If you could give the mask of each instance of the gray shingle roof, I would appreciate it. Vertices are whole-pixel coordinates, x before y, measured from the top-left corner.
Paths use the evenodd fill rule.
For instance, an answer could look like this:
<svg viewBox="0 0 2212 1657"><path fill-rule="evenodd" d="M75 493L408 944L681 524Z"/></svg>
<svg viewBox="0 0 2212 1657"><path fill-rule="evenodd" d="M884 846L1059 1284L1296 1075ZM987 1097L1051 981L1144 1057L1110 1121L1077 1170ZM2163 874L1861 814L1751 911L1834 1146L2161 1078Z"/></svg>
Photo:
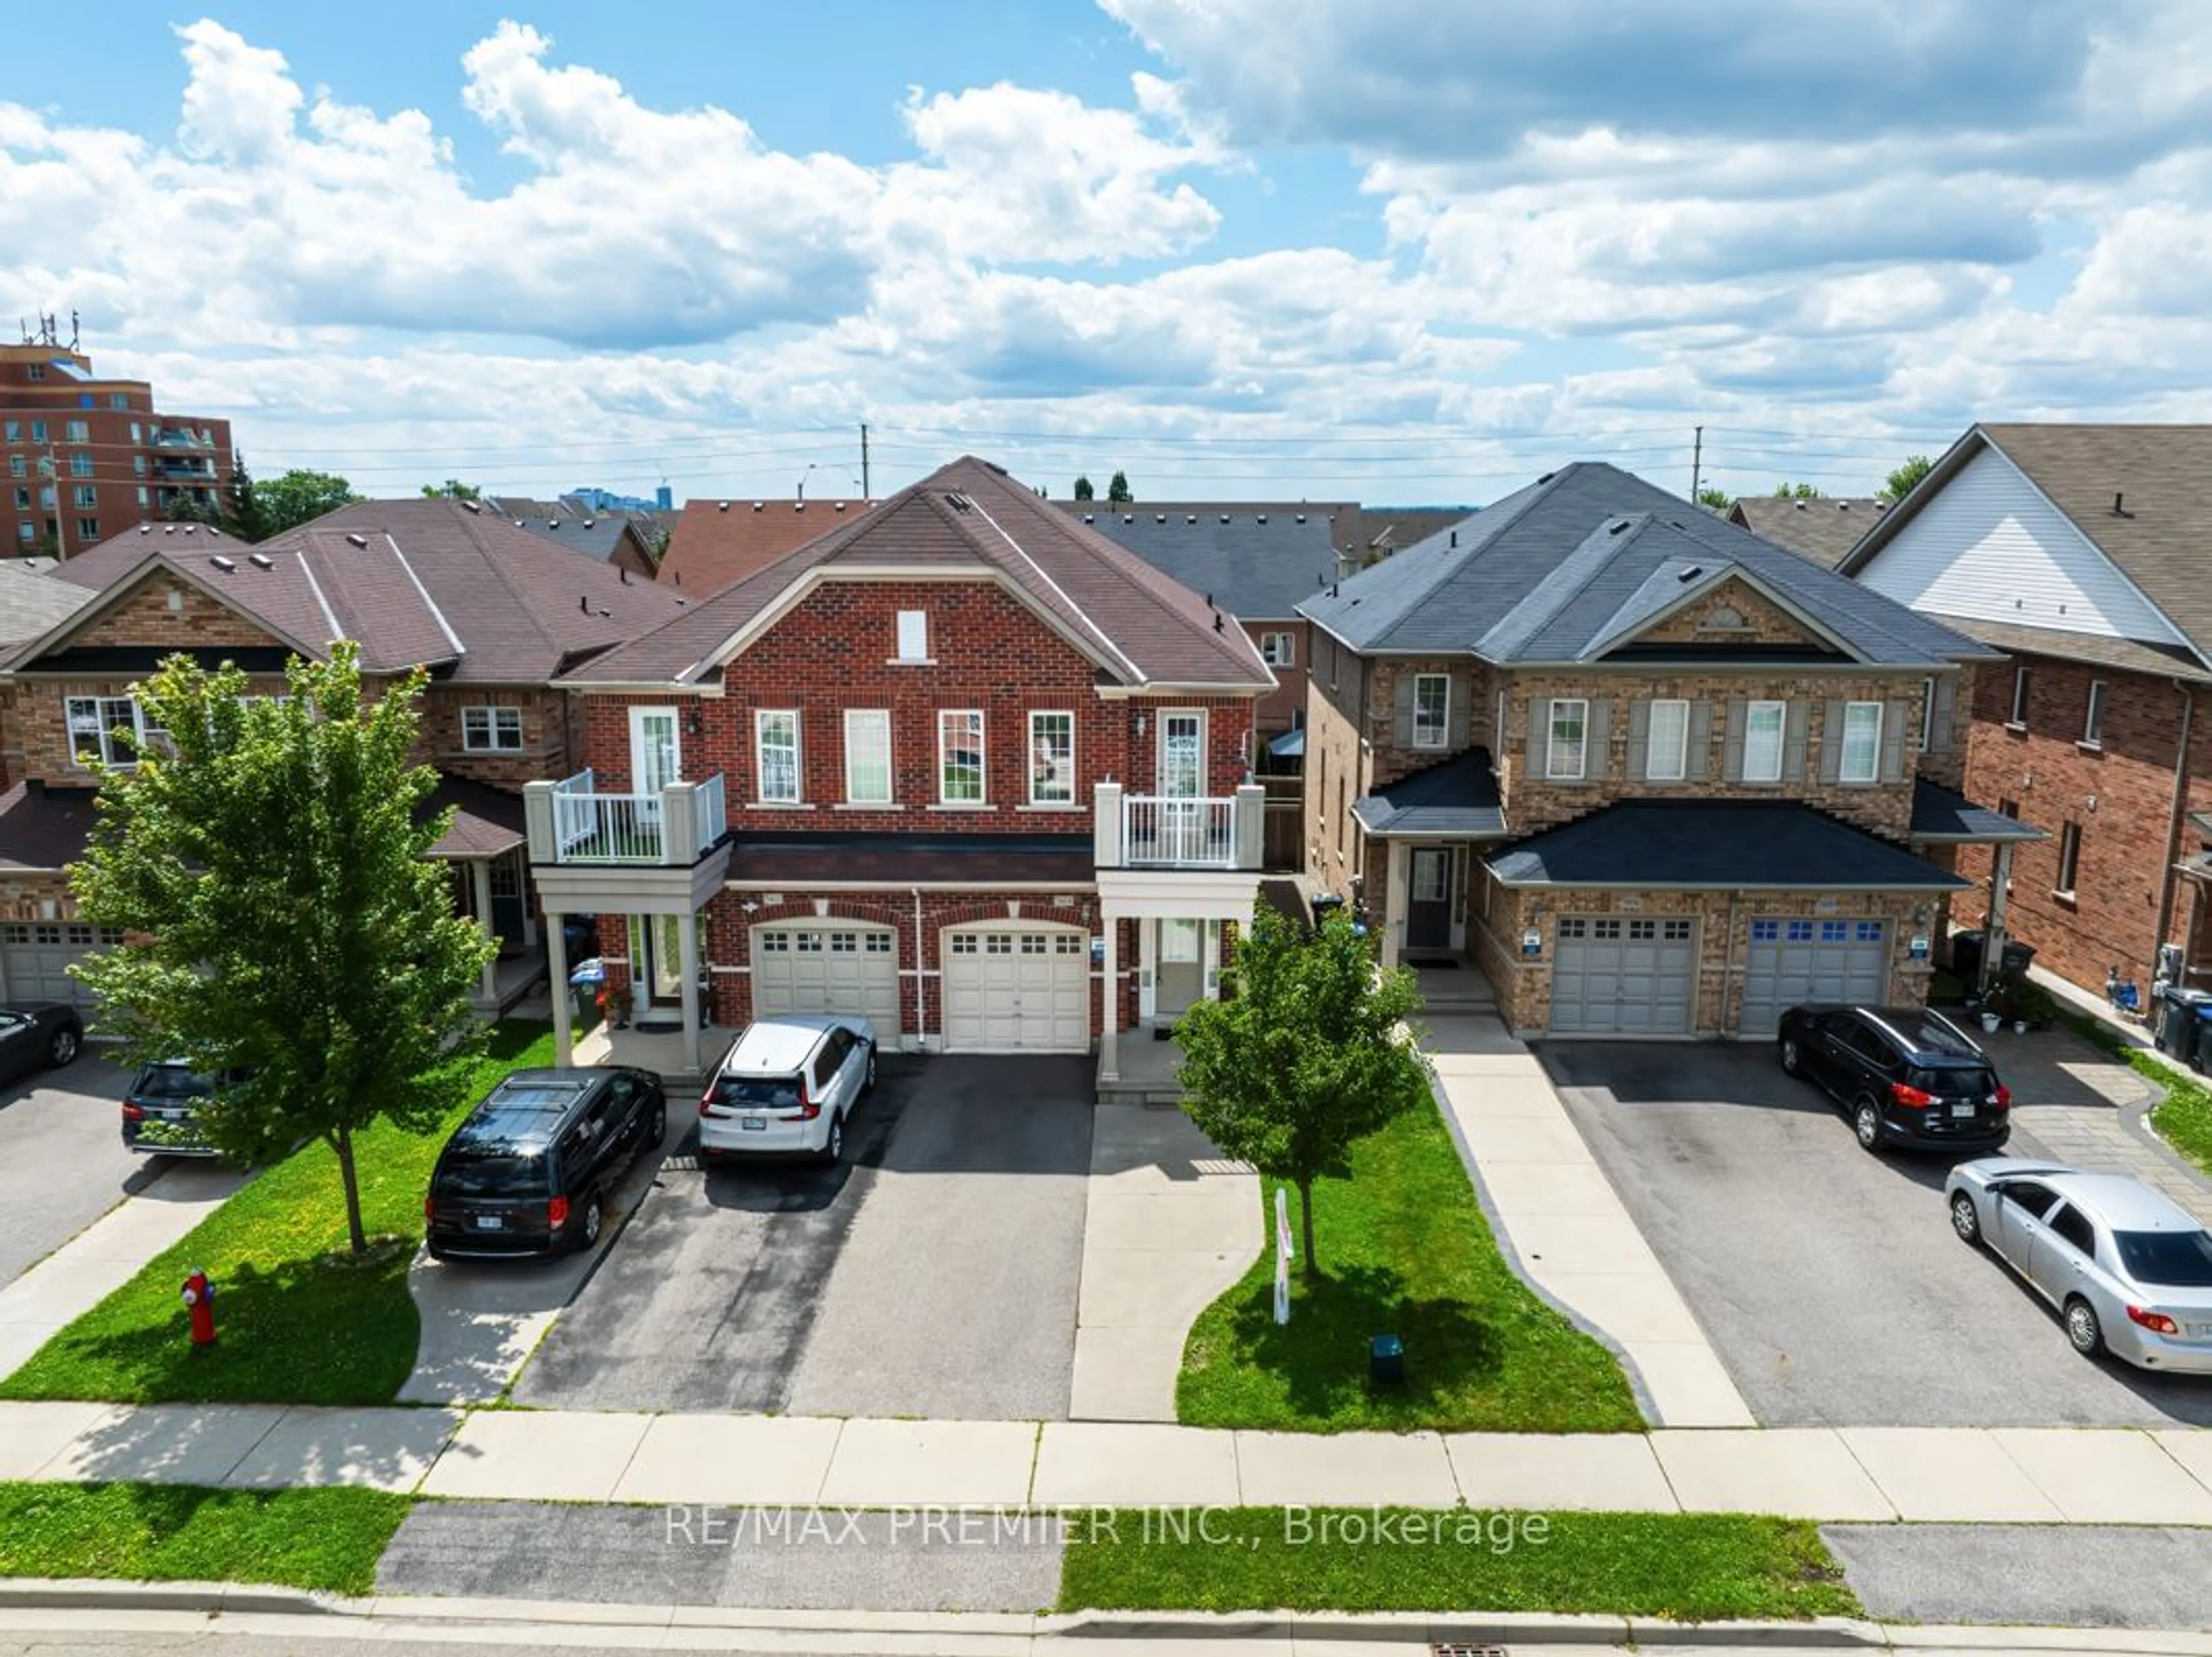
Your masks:
<svg viewBox="0 0 2212 1657"><path fill-rule="evenodd" d="M2000 841L2029 842L2047 839L2048 834L2018 819L1972 802L1965 795L1929 779L1916 779L1910 832L1912 840L1936 843L1993 843Z"/></svg>
<svg viewBox="0 0 2212 1657"><path fill-rule="evenodd" d="M1369 833L1379 835L1437 834L1470 838L1498 837L1506 832L1499 795L1489 752L1479 747L1399 779L1353 802L1352 813Z"/></svg>
<svg viewBox="0 0 2212 1657"><path fill-rule="evenodd" d="M1876 497L1826 496L1806 499L1768 496L1741 497L1732 503L1728 517L1769 541L1828 568L1834 569L1888 507Z"/></svg>
<svg viewBox="0 0 2212 1657"><path fill-rule="evenodd" d="M1620 802L1485 856L1496 879L1506 885L1688 889L1941 891L1964 889L1972 883L1946 873L1892 843L1800 804L1780 802L1668 800Z"/></svg>
<svg viewBox="0 0 2212 1657"><path fill-rule="evenodd" d="M1456 525L1302 603L1300 612L1359 651L1437 654L1467 652L1498 662L1579 661L1599 651L1642 606L1655 613L1668 582L1701 582L1724 564L1872 663L1920 666L1990 656L1989 649L1850 580L1801 558L1606 463L1576 462Z"/></svg>
<svg viewBox="0 0 2212 1657"><path fill-rule="evenodd" d="M90 600L90 594L76 584L17 567L11 563L0 563L0 642L24 640L42 635Z"/></svg>
<svg viewBox="0 0 2212 1657"><path fill-rule="evenodd" d="M1336 570L1333 519L1302 508L1238 511L1177 505L1144 510L1095 510L1074 515L1102 534L1192 590L1209 596L1222 607L1246 622L1293 618L1298 601L1316 593Z"/></svg>

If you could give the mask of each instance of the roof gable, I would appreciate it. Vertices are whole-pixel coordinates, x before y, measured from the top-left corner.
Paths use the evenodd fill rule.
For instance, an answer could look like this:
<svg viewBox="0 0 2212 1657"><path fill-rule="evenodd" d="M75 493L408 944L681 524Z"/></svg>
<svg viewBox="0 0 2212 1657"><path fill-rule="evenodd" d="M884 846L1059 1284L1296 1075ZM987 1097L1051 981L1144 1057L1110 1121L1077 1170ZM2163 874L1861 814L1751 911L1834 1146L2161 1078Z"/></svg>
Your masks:
<svg viewBox="0 0 2212 1657"><path fill-rule="evenodd" d="M288 621L307 620L302 631L277 624L263 609L246 605L193 561L151 551L143 553L130 569L46 631L9 649L0 660L10 671L25 669L66 650L174 643L175 616L167 595L180 588L193 591L227 613L234 625L200 631L200 638L210 647L252 649L272 648L317 660L326 656L332 634L329 629L315 627L313 615L286 617Z"/></svg>

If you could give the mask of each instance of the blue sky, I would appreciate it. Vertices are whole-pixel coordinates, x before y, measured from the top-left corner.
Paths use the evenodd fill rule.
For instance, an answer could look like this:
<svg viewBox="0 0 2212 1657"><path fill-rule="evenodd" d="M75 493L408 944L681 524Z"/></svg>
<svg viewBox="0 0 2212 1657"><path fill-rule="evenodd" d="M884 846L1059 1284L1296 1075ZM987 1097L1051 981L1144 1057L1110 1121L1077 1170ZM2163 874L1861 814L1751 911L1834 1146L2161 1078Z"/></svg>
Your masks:
<svg viewBox="0 0 2212 1657"><path fill-rule="evenodd" d="M2203 419L2212 345L2200 277L2212 248L2212 24L2187 3L1984 0L1541 0L1443 8L1426 0L945 0L939 4L228 4L205 10L122 0L100 7L97 50L54 55L0 117L0 291L19 311L77 308L102 366L149 376L172 407L230 416L256 472L327 466L380 493L454 473L519 493L589 482L693 495L787 493L811 463L814 493L852 491L860 421L871 423L878 493L969 449L1053 490L1124 466L1144 494L1481 502L1569 458L1609 457L1683 490L1701 424L1707 478L1739 491L1808 477L1832 492L1868 492L1905 454L1939 448L1973 418Z"/></svg>

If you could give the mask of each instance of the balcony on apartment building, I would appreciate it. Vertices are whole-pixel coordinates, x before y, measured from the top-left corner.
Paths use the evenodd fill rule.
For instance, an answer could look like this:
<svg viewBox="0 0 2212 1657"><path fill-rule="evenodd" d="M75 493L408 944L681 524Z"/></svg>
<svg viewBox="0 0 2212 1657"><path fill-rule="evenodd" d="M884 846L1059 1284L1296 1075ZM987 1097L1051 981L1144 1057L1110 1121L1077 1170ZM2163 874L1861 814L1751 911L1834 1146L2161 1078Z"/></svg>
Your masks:
<svg viewBox="0 0 2212 1657"><path fill-rule="evenodd" d="M1258 871L1263 865L1266 798L1263 786L1249 782L1229 796L1169 796L1127 794L1119 783L1097 783L1094 792L1094 862L1099 869L1160 871Z"/></svg>
<svg viewBox="0 0 2212 1657"><path fill-rule="evenodd" d="M198 432L180 428L163 428L157 430L154 438L155 446L162 448L179 448L212 451L215 446L211 434Z"/></svg>

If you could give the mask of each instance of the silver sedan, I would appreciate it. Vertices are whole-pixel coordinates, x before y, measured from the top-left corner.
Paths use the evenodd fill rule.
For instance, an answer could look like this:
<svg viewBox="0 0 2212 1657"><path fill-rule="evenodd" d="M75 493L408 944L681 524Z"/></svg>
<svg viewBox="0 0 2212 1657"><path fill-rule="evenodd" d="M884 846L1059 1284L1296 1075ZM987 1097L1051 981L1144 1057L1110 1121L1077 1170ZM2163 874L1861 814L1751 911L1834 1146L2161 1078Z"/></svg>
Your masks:
<svg viewBox="0 0 2212 1657"><path fill-rule="evenodd" d="M2166 1196L2130 1178L2079 1172L2054 1163L2018 1158L1986 1158L1959 1164L1946 1179L1946 1197L1954 1229L1963 1240L1996 1253L2060 1313L2070 1343L2086 1357L2104 1351L2143 1369L2212 1374L2212 1233Z"/></svg>

